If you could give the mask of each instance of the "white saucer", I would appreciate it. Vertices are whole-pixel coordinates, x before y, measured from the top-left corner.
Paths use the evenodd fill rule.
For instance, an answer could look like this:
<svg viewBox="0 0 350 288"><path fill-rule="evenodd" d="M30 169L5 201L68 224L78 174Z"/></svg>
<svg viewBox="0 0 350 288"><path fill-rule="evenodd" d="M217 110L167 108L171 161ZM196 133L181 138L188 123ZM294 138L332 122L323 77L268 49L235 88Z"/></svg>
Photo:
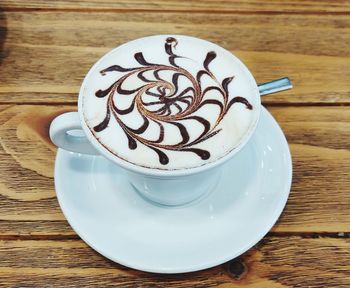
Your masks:
<svg viewBox="0 0 350 288"><path fill-rule="evenodd" d="M199 201L185 207L172 208L160 207L150 203L139 196L128 182L120 169L102 157L90 156L59 150L56 158L55 175L55 183L58 200L65 216L72 227L83 240L94 249L106 257L123 265L140 270L161 273L175 273L195 271L218 265L240 255L259 241L271 228L281 213L286 203L290 190L292 174L292 164L287 142L279 126L266 109L262 109L261 119L255 134L245 148L224 166L219 185L208 195Z"/></svg>

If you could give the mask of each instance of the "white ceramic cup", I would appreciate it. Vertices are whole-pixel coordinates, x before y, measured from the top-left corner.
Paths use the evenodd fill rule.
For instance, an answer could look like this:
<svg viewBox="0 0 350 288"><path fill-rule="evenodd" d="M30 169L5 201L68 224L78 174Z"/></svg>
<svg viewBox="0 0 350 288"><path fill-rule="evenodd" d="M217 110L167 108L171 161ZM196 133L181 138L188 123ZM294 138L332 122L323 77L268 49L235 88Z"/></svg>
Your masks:
<svg viewBox="0 0 350 288"><path fill-rule="evenodd" d="M81 88L79 95L78 104L78 112L69 112L60 115L53 120L50 127L50 138L55 145L63 149L74 152L93 155L101 155L125 170L130 183L140 195L149 200L158 204L170 206L184 205L197 199L211 191L219 180L220 173L222 169L221 165L238 153L247 143L254 132L258 122L259 116L256 120L251 126L238 146L221 158L217 160L198 167L175 170L163 170L144 167L135 165L116 156L103 146L94 136L90 131L83 117L83 107L82 102L83 92ZM252 75L245 65L236 58L241 65L245 74L250 77L255 85L253 88L260 99L258 88ZM256 113L260 114L260 100L259 104L254 108ZM73 130L79 130L83 131L80 136L75 134ZM93 66L83 81L87 81L88 75L93 71L95 66ZM113 50L101 58L95 65L110 53L114 52L118 47Z"/></svg>

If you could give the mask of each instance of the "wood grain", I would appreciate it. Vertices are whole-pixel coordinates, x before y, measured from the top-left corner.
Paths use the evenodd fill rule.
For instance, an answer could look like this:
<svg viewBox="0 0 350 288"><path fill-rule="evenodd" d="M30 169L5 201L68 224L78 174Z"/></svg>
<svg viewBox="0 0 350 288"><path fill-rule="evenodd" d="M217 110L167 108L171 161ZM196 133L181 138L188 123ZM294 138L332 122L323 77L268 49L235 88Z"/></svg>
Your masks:
<svg viewBox="0 0 350 288"><path fill-rule="evenodd" d="M262 98L265 104L350 104L350 91L348 81L350 74L350 51L347 46L350 41L350 18L346 15L329 16L317 15L265 15L229 15L225 14L147 13L136 12L110 13L87 13L31 12L24 13L12 12L3 12L0 17L0 24L3 41L0 56L4 68L0 70L0 103L75 103L82 79L94 62L112 48L132 39L151 34L169 33L188 34L213 41L233 52L245 62L260 83L284 76L289 76L292 80L295 88L290 91Z"/></svg>
<svg viewBox="0 0 350 288"><path fill-rule="evenodd" d="M126 268L110 261L95 252L80 240L62 241L0 241L0 285L6 287L41 287L49 285L56 287L75 287L79 286L100 287L267 287L348 287L350 283L350 238L340 238L303 238L294 236L289 238L267 237L255 247L240 257L225 264L204 271L178 275L164 275L145 273Z"/></svg>
<svg viewBox="0 0 350 288"><path fill-rule="evenodd" d="M293 187L286 209L277 225L272 229L276 232L350 232L350 215L348 211L350 204L350 142L350 110L346 107L270 107L269 109L276 118L284 130L289 141L293 157L294 173ZM58 235L74 235L73 231L67 225L56 200L53 183L53 168L56 149L51 143L48 137L49 124L54 117L62 112L74 110L74 106L16 105L0 105L0 159L0 199L2 207L0 211L0 235Z"/></svg>
<svg viewBox="0 0 350 288"><path fill-rule="evenodd" d="M90 0L28 1L2 0L0 4L0 256L0 287L237 287L350 287L350 187L350 49L350 1L338 0L288 0L284 1L248 0L244 1L224 0L171 0L167 1L155 0ZM112 262L98 254L81 241L66 221L57 203L53 182L53 169L56 150L48 138L49 125L53 118L63 112L75 110L78 92L82 79L94 62L112 48L130 40L147 35L167 33L186 34L212 41L231 51L244 61L260 83L284 76L291 77L295 88L290 91L265 97L263 101L280 124L287 136L292 154L294 171L292 190L286 207L280 219L269 234L253 248L240 257L222 265L204 271L179 275L160 275L136 271Z"/></svg>
<svg viewBox="0 0 350 288"><path fill-rule="evenodd" d="M47 221L64 219L58 207L53 188L53 173L55 149L48 137L48 131L50 123L53 118L64 111L71 110L73 108L47 107L6 106L1 109L1 114L4 118L0 119L0 132L1 142L0 153L1 157L0 168L1 181L0 186L1 193L0 200L5 213L1 215L1 220L45 220Z"/></svg>
<svg viewBox="0 0 350 288"><path fill-rule="evenodd" d="M270 110L284 131L289 142L293 160L293 178L292 191L285 211L279 223L273 230L278 231L316 231L320 232L333 231L350 231L350 217L345 216L350 206L350 142L346 140L350 138L350 110L346 107L307 107L285 108L271 107ZM321 217L325 220L320 221Z"/></svg>
<svg viewBox="0 0 350 288"><path fill-rule="evenodd" d="M350 49L350 0L288 0L284 1L252 0L241 1L229 0L151 0L89 0L29 1L2 0L0 4L0 256L0 287L231 287L350 287L350 157ZM108 51L125 42L148 34L187 34L212 41L231 51L244 61L260 83L284 76L291 77L295 88L290 91L264 97L263 101L280 124L287 136L292 154L294 171L292 190L286 207L280 219L269 234L254 247L240 257L222 265L204 271L179 275L163 275L140 272L109 261L88 247L75 233L64 218L56 199L53 182L53 171L56 149L49 140L48 129L53 118L63 112L76 110L77 95L83 77L94 62Z"/></svg>
<svg viewBox="0 0 350 288"><path fill-rule="evenodd" d="M349 2L340 0L334 1L329 0L323 1L310 0L306 1L290 0L286 1L250 0L243 1L227 0L222 0L218 1L212 0L199 1L191 0L178 0L162 1L158 0L148 1L139 1L121 0L117 1L111 0L106 0L102 1L92 0L68 1L68 0L55 1L33 0L22 2L14 0L2 0L2 9L26 9L30 8L35 9L67 9L101 10L105 11L118 10L131 10L135 9L140 10L163 11L173 10L186 12L184 11L217 12L215 11L235 12L276 12L280 13L287 12L311 12L315 13L338 12L350 12L350 6Z"/></svg>

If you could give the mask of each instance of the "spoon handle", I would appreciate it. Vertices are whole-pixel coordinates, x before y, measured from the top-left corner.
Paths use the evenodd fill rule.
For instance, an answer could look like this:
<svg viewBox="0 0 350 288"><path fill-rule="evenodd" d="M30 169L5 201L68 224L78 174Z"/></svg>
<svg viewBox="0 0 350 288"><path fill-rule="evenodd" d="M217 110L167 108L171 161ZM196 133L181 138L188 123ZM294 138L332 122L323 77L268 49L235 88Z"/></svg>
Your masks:
<svg viewBox="0 0 350 288"><path fill-rule="evenodd" d="M277 79L269 82L263 83L259 85L258 86L259 91L261 96L263 96L269 94L275 93L286 90L291 89L293 86L289 78L288 77L284 77L284 78Z"/></svg>

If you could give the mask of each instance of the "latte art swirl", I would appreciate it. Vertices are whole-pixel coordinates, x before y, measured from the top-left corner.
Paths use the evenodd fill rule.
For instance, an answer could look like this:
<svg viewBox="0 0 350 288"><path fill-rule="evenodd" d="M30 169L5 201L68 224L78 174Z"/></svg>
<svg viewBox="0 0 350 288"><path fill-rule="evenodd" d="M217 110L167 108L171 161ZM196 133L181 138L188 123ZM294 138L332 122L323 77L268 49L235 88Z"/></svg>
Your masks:
<svg viewBox="0 0 350 288"><path fill-rule="evenodd" d="M218 126L233 104L243 105L251 111L253 107L246 98L239 96L230 97L228 88L235 76L224 78L220 82L210 70L211 63L215 60L217 54L213 51L208 52L199 70L193 73L184 68L180 63L194 60L178 55L174 52L180 43L173 37L168 37L165 42L164 48L169 64L160 64L147 62L142 52L135 53L134 58L139 63L138 67L123 67L119 65L112 65L99 72L103 76L117 71L119 76L107 89L95 91L95 96L99 98L108 97L106 113L103 121L92 128L96 134L107 128L110 124L111 116L115 119L124 132L128 140L128 147L132 150L137 149L139 145L143 145L154 151L158 156L160 164L165 165L169 163L169 158L167 154L168 150L190 152L195 154L203 160L209 159L211 155L209 151L197 147L198 144L218 134L222 130ZM214 119L205 117L198 112L208 105L212 105L217 107L218 112ZM174 144L166 140L166 131L171 131L167 128L175 129L180 136ZM134 117L142 120L138 127L130 127L125 120L127 116ZM189 131L189 125L193 125L193 120L202 127L199 134L194 136ZM146 132L152 128L152 134L158 137L150 137ZM130 88L127 83L137 83L137 85ZM213 92L216 97L210 97Z"/></svg>

